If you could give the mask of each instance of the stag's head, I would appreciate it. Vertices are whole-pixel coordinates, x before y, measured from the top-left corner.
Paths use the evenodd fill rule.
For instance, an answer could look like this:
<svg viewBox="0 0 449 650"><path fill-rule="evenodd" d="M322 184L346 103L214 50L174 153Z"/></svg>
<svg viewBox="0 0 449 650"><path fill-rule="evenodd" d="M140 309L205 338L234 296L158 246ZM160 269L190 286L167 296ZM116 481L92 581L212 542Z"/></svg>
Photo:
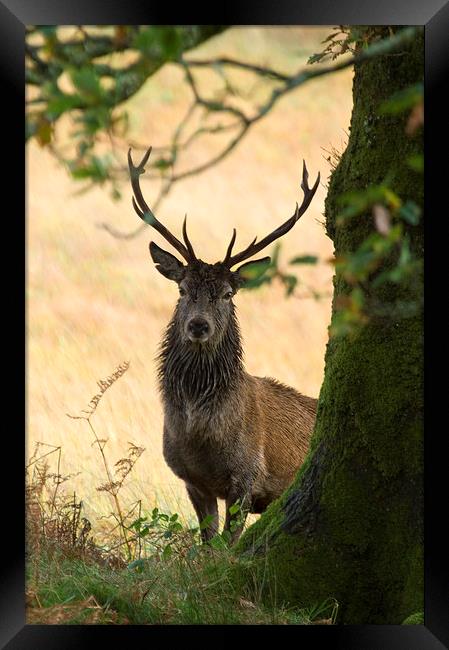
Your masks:
<svg viewBox="0 0 449 650"><path fill-rule="evenodd" d="M183 225L183 242L176 238L155 216L143 198L139 180L150 155L151 146L138 166L134 166L129 149L128 161L133 192L133 206L140 218L153 227L178 251L185 263L153 242L149 245L150 253L158 271L166 278L177 283L180 295L176 314L181 333L185 340L194 344L217 343L223 336L234 310L232 299L236 292L250 280L258 279L270 265L270 256L240 263L255 255L271 243L289 231L307 209L317 189L320 179L320 173L311 189L308 185L308 173L304 162L303 167L303 174L301 186L304 196L301 206L296 205L296 210L288 220L257 243L257 237L241 252L232 254L236 236L235 229L223 260L214 264L206 263L196 257L193 247L188 237L185 217ZM231 270L239 263L238 269Z"/></svg>

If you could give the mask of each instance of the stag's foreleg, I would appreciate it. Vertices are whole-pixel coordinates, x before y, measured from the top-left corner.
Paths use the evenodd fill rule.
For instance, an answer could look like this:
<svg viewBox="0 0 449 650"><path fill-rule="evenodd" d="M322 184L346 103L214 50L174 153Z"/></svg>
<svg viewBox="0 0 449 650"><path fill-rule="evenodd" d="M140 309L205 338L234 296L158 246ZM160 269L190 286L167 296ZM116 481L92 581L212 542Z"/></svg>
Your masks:
<svg viewBox="0 0 449 650"><path fill-rule="evenodd" d="M197 515L200 525L207 516L212 516L212 522L205 528L201 532L202 541L206 542L212 538L218 531L219 521L217 499L200 491L195 486L186 483L187 492Z"/></svg>
<svg viewBox="0 0 449 650"><path fill-rule="evenodd" d="M243 530L247 516L251 509L252 497L251 491L253 482L252 478L248 478L244 480L236 482L231 488L226 499L226 514L225 518L224 531L229 531L231 535L230 543L235 544L238 540ZM238 506L235 513L233 506Z"/></svg>

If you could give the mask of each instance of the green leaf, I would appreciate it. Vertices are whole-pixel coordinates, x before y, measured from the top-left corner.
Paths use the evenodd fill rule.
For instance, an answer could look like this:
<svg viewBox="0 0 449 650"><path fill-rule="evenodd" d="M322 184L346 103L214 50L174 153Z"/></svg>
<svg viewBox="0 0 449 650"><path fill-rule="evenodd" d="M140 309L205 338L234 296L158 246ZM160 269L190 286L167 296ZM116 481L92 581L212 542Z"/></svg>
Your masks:
<svg viewBox="0 0 449 650"><path fill-rule="evenodd" d="M292 275L282 275L282 280L286 287L286 295L289 296L293 293L298 283L298 279L296 276Z"/></svg>
<svg viewBox="0 0 449 650"><path fill-rule="evenodd" d="M240 267L237 271L241 278L245 280L255 280L262 276L265 272L271 265L271 261L269 257L267 257L260 260L256 260L252 262L249 262Z"/></svg>
<svg viewBox="0 0 449 650"><path fill-rule="evenodd" d="M96 156L92 156L89 164L77 166L76 164L72 164L71 169L70 169L72 177L78 180L82 180L88 178L101 183L108 178L108 173L109 159L106 157L101 159Z"/></svg>
<svg viewBox="0 0 449 650"><path fill-rule="evenodd" d="M164 549L162 553L162 557L164 560L168 560L172 555L173 551L171 544L168 544Z"/></svg>
<svg viewBox="0 0 449 650"><path fill-rule="evenodd" d="M231 532L227 530L223 530L222 535L221 533L221 538L225 545L229 545L229 544L231 541L231 536L232 538ZM231 531L235 523L236 522L231 522Z"/></svg>
<svg viewBox="0 0 449 650"><path fill-rule="evenodd" d="M389 270L384 270L372 280L372 288L376 288L388 281L390 281L390 277L391 271Z"/></svg>
<svg viewBox="0 0 449 650"><path fill-rule="evenodd" d="M241 507L239 502L236 502L236 503L230 506L229 508L229 512L232 516L233 515L239 512L241 508Z"/></svg>
<svg viewBox="0 0 449 650"><path fill-rule="evenodd" d="M50 122L44 119L38 123L39 124L35 134L37 140L42 147L50 143L52 138L52 126Z"/></svg>
<svg viewBox="0 0 449 650"><path fill-rule="evenodd" d="M364 295L362 289L359 287L355 287L351 292L350 296L352 303L353 307L355 311L359 311L363 306L365 301Z"/></svg>
<svg viewBox="0 0 449 650"><path fill-rule="evenodd" d="M407 163L410 168L417 172L422 173L424 170L424 159L423 155L418 153L411 156L407 159Z"/></svg>
<svg viewBox="0 0 449 650"><path fill-rule="evenodd" d="M272 280L272 277L266 275L264 276L263 276L258 279L245 281L243 288L249 290L257 288L263 285L264 284L270 284Z"/></svg>
<svg viewBox="0 0 449 650"><path fill-rule="evenodd" d="M401 200L397 194L390 189L386 187L384 192L385 200L392 210L399 209L402 203Z"/></svg>
<svg viewBox="0 0 449 650"><path fill-rule="evenodd" d="M133 41L133 47L137 49L148 57L155 59L173 60L179 56L183 49L183 32L174 26L152 26L141 29Z"/></svg>
<svg viewBox="0 0 449 650"><path fill-rule="evenodd" d="M342 225L349 219L366 212L372 206L376 204L385 204L388 208L394 212L400 208L402 204L400 197L388 187L389 180L387 178L382 184L370 186L366 189L361 191L353 191L347 192L340 196L337 200L342 209L337 217L337 225Z"/></svg>
<svg viewBox="0 0 449 650"><path fill-rule="evenodd" d="M174 26L168 26L159 30L161 46L164 54L167 59L175 59L183 52L183 35L181 30Z"/></svg>
<svg viewBox="0 0 449 650"><path fill-rule="evenodd" d="M134 561L127 565L128 570L132 570L134 569L137 573L141 573L143 570L145 562L143 559L138 559Z"/></svg>
<svg viewBox="0 0 449 650"><path fill-rule="evenodd" d="M214 520L214 515L208 515L201 521L200 526L200 530L203 530L210 527L210 526Z"/></svg>
<svg viewBox="0 0 449 650"><path fill-rule="evenodd" d="M341 221L359 215L366 211L371 204L381 202L384 198L385 186L372 186L363 191L350 191L343 194L337 199L337 203L344 207L338 220Z"/></svg>
<svg viewBox="0 0 449 650"><path fill-rule="evenodd" d="M84 130L80 132L82 135L87 134L92 135L101 130L106 130L110 128L112 116L109 108L102 106L97 106L84 110L79 116L74 119L75 123L80 123L84 126Z"/></svg>
<svg viewBox="0 0 449 650"><path fill-rule="evenodd" d="M170 167L172 163L172 160L160 158L153 163L153 167L158 168L156 169L164 170Z"/></svg>
<svg viewBox="0 0 449 650"><path fill-rule="evenodd" d="M315 53L308 58L307 63L308 64L312 64L318 62L323 58L324 54L325 53Z"/></svg>
<svg viewBox="0 0 449 650"><path fill-rule="evenodd" d="M133 40L132 46L148 56L153 57L160 55L158 31L155 27L147 27L145 28L141 28Z"/></svg>
<svg viewBox="0 0 449 650"><path fill-rule="evenodd" d="M318 257L313 255L302 255L304 256L299 256L292 259L289 263L292 264L316 264L318 261Z"/></svg>
<svg viewBox="0 0 449 650"><path fill-rule="evenodd" d="M83 180L92 177L92 169L89 167L79 167L71 170L71 175L74 179L79 180Z"/></svg>
<svg viewBox="0 0 449 650"><path fill-rule="evenodd" d="M402 245L399 258L398 265L401 267L407 266L410 262L412 258L409 241L409 238L405 235Z"/></svg>
<svg viewBox="0 0 449 650"><path fill-rule="evenodd" d="M84 99L93 103L98 103L104 98L104 92L101 87L99 79L92 68L88 67L83 67L79 69L73 69L70 74L71 79L74 85Z"/></svg>
<svg viewBox="0 0 449 650"><path fill-rule="evenodd" d="M393 94L390 98L383 102L379 108L379 114L396 114L412 108L423 100L424 89L422 83L417 83L399 91Z"/></svg>
<svg viewBox="0 0 449 650"><path fill-rule="evenodd" d="M52 25L43 25L39 26L38 31L42 33L43 35L47 37L54 36L56 35L56 27L58 26Z"/></svg>
<svg viewBox="0 0 449 650"><path fill-rule="evenodd" d="M211 547L216 549L218 550L222 550L227 548L227 542L226 538L229 534L229 538L230 540L230 535L229 531L222 531L224 532L220 535L216 535L208 542Z"/></svg>
<svg viewBox="0 0 449 650"><path fill-rule="evenodd" d="M419 222L421 213L421 209L411 200L407 200L402 206L399 212L399 216L403 219L408 223L412 225L417 225Z"/></svg>
<svg viewBox="0 0 449 650"><path fill-rule="evenodd" d="M137 529L135 530L140 530L141 526L141 525L146 519L146 517L139 517L139 518L133 521L130 525L130 527Z"/></svg>
<svg viewBox="0 0 449 650"><path fill-rule="evenodd" d="M46 113L47 117L52 120L56 120L61 115L65 112L73 109L79 107L81 100L80 96L77 94L68 94L62 93L50 98L47 104Z"/></svg>
<svg viewBox="0 0 449 650"><path fill-rule="evenodd" d="M362 281L366 279L376 266L379 258L379 255L374 250L364 250L360 247L358 250L340 262L336 261L336 269L337 273L342 274L347 281L352 284L357 281Z"/></svg>

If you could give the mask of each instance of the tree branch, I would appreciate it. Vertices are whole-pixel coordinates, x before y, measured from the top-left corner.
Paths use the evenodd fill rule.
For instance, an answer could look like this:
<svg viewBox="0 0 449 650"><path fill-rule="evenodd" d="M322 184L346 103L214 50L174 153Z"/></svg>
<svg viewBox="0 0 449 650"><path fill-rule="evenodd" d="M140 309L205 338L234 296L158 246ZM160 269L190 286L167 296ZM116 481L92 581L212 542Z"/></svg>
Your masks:
<svg viewBox="0 0 449 650"><path fill-rule="evenodd" d="M189 67L204 67L227 66L237 67L256 73L261 76L264 76L281 81L288 81L289 76L281 73L271 68L265 66L261 66L244 62L227 57L222 57L217 59L203 60L196 60L192 59L186 60L184 59L181 61Z"/></svg>
<svg viewBox="0 0 449 650"><path fill-rule="evenodd" d="M170 144L153 150L169 156L168 160L156 160L153 169L159 169L159 173L147 174L146 179L162 179L163 183L155 203L156 208L176 182L203 172L222 161L240 142L252 126L268 114L281 98L312 79L325 76L355 65L359 65L372 57L397 53L399 48L413 39L420 27L407 27L353 55L340 61L333 65L302 69L290 76L265 66L242 62L228 57L206 60L189 60L180 55L174 62L182 66L194 100L177 126ZM124 32L118 41L116 36L97 36L84 33L84 38L79 40L58 41L55 35L52 44L56 56L49 72L49 65L39 58L39 46L27 45L27 54L32 63L28 82L39 86L39 78L51 73L57 78L64 69L64 64L74 65L74 54L83 54L90 67L98 76L119 79L122 75L131 74L130 82L105 92L107 110L111 110L134 94L152 74L170 59L160 54L151 58L139 51L140 57L126 69L114 68L107 64L94 63L92 59L105 54L129 49L138 30ZM224 101L214 101L204 97L192 72L192 68L211 67L218 75L220 66L240 68L273 81L278 85L271 92L267 100L250 116L238 108ZM221 133L234 130L238 131L219 153L202 163L183 172L176 173L179 151L185 151L200 135ZM229 124L211 126L202 124L183 140L182 137L190 123L197 107L205 108L209 116L220 114L232 116L235 120ZM128 177L128 169L126 165L119 167L108 165L106 178L113 181ZM88 93L85 98L81 96L69 109L92 110L92 100ZM140 233L146 226L141 226L131 233L119 233L105 223L100 225L115 236L128 239ZM183 36L184 42L202 38L193 32ZM113 128L105 127L114 146ZM170 171L164 169L160 162L170 165ZM134 143L134 148L143 149L148 147ZM98 133L90 137L94 143L98 139ZM87 150L91 150L91 142Z"/></svg>

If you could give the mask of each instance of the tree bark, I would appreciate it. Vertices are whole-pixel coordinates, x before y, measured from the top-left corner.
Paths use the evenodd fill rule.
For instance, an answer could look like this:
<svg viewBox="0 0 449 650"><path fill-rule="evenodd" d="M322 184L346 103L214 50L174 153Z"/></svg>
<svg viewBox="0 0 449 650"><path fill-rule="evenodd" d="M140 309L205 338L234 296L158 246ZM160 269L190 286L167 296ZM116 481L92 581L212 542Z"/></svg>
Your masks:
<svg viewBox="0 0 449 650"><path fill-rule="evenodd" d="M370 291L370 299L392 308L382 315L373 316L355 337L330 338L326 353L325 376L319 398L317 417L310 452L292 487L266 511L241 539L236 551L252 560L251 569L270 575L265 594L276 592L277 599L299 607L321 603L331 596L339 602L339 624L399 624L409 615L423 609L423 323L421 306L409 315L394 311L397 299L422 305L422 277L416 275L405 284L395 285L390 283ZM405 130L407 115L379 115L378 106L395 92L423 79L423 38L421 34L402 53L369 60L355 67L353 86L354 102L348 146L331 178L326 204L326 229L334 244L336 257L356 249L375 229L370 211L342 226L337 225L338 197L346 191L361 190L383 181L391 172L393 189L403 200L410 199L423 206L422 177L407 166L406 159L418 149L422 151L421 136L410 137ZM421 225L406 227L413 253L422 258L424 233ZM334 279L333 312L339 297L348 293L349 287L342 279Z"/></svg>

